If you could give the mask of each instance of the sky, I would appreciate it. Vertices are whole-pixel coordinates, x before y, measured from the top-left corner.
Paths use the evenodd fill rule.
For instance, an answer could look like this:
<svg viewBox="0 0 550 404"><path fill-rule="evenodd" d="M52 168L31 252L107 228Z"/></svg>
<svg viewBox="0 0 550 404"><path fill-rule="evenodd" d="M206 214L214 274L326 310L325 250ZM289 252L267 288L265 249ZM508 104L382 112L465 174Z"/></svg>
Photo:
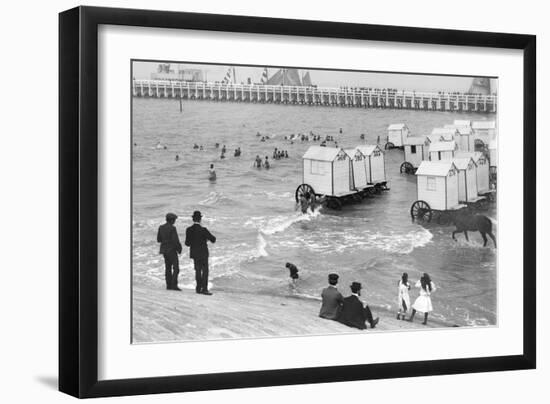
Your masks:
<svg viewBox="0 0 550 404"><path fill-rule="evenodd" d="M468 91L474 77L466 77L393 73L361 72L355 72L324 70L311 70L304 68L302 72L309 71L312 83L320 87L335 87L346 86L386 88L394 88L400 90L433 91ZM229 67L225 65L177 64L177 66L193 69L200 69L204 71L207 81L222 81ZM237 82L246 82L249 76L253 82L259 82L264 67L235 66ZM151 73L156 72L159 62L141 62L134 62L133 69L133 75L135 79L151 79ZM270 78L280 67L268 67L268 74ZM176 64L172 64L172 68L176 67Z"/></svg>

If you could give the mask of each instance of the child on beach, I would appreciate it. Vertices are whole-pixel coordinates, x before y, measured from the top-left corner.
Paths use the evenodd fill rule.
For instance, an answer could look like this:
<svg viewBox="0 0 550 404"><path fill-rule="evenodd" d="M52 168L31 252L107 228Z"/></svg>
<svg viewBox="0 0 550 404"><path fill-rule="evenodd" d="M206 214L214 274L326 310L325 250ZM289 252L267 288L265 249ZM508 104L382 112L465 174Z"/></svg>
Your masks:
<svg viewBox="0 0 550 404"><path fill-rule="evenodd" d="M408 274L403 272L401 279L398 283L398 306L397 319L405 320L406 315L410 306L410 299L409 295L410 285L408 281Z"/></svg>
<svg viewBox="0 0 550 404"><path fill-rule="evenodd" d="M291 290L292 291L296 291L297 283L298 278L299 280L298 269L294 264L287 262L285 266L285 267L289 269L290 275L289 286Z"/></svg>
<svg viewBox="0 0 550 404"><path fill-rule="evenodd" d="M411 316L409 320L412 322L417 311L424 313L424 321L421 323L426 326L429 312L433 311L433 308L431 300L431 293L436 290L435 284L431 281L430 276L425 272L422 277L417 282L415 286L420 289L420 295L415 301L412 307L413 308Z"/></svg>

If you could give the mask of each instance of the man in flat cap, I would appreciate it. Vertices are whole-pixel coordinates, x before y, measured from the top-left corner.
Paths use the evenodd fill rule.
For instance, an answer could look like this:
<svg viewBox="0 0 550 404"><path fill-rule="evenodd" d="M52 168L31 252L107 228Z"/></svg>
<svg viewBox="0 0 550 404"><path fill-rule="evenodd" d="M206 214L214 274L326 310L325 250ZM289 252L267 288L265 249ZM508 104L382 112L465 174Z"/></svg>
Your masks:
<svg viewBox="0 0 550 404"><path fill-rule="evenodd" d="M341 311L344 299L341 293L337 290L336 285L337 285L339 276L334 273L328 274L328 280L329 286L323 290L321 295L322 299L322 303L320 311L319 316L326 319L336 320L339 316Z"/></svg>
<svg viewBox="0 0 550 404"><path fill-rule="evenodd" d="M169 290L181 290L178 286L179 265L178 254L181 254L182 250L182 246L179 239L176 228L174 225L178 215L169 212L166 216L166 223L158 227L157 242L160 242L160 249L159 253L163 254L165 263L165 272L166 288Z"/></svg>
<svg viewBox="0 0 550 404"><path fill-rule="evenodd" d="M353 282L350 286L352 294L348 297L344 298L342 311L341 312L338 321L350 327L358 328L363 330L367 328L365 322L370 324L371 328L375 328L380 318L373 319L372 313L368 305L363 308L363 304L359 298L361 289L362 287L360 282Z"/></svg>
<svg viewBox="0 0 550 404"><path fill-rule="evenodd" d="M196 293L208 295L212 295L212 293L208 291L208 277L209 273L208 262L209 253L207 244L207 240L215 244L216 238L204 227L200 224L202 217L201 211L195 211L192 216L194 224L186 229L186 234L185 245L190 247L190 258L194 260L194 264L196 279Z"/></svg>

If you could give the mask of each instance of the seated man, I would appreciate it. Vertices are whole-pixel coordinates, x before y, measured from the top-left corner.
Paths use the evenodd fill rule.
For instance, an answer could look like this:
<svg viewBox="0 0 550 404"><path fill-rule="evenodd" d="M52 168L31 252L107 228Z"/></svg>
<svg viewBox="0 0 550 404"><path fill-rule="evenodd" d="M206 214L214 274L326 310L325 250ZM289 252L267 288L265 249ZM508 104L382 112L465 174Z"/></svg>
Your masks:
<svg viewBox="0 0 550 404"><path fill-rule="evenodd" d="M350 327L361 329L366 329L366 321L370 324L371 328L375 328L380 318L373 319L372 314L368 305L363 308L363 304L359 298L361 287L361 283L357 282L353 282L350 286L352 295L343 299L343 307L339 317L338 316L338 321Z"/></svg>
<svg viewBox="0 0 550 404"><path fill-rule="evenodd" d="M339 316L341 311L344 299L341 293L337 290L336 285L338 281L339 276L334 273L330 273L328 277L329 286L322 291L322 303L320 311L319 316L326 319L336 320Z"/></svg>

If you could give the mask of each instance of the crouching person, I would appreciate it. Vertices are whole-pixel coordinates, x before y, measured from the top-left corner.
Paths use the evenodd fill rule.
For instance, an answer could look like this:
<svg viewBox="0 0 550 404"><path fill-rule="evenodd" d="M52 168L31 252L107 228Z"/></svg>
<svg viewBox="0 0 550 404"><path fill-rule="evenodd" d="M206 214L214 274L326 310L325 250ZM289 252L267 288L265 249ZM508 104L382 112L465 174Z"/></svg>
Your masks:
<svg viewBox="0 0 550 404"><path fill-rule="evenodd" d="M367 327L365 323L368 322L373 329L379 323L379 318L373 319L372 313L367 304L364 308L362 301L359 299L361 288L361 283L357 282L353 282L350 286L352 294L343 300L343 306L338 321L350 327L361 329L366 329Z"/></svg>
<svg viewBox="0 0 550 404"><path fill-rule="evenodd" d="M320 311L319 316L326 319L336 320L339 316L341 311L344 300L343 295L337 290L336 285L337 285L339 276L334 273L328 274L328 280L329 286L323 290L321 295L322 299L322 303Z"/></svg>

